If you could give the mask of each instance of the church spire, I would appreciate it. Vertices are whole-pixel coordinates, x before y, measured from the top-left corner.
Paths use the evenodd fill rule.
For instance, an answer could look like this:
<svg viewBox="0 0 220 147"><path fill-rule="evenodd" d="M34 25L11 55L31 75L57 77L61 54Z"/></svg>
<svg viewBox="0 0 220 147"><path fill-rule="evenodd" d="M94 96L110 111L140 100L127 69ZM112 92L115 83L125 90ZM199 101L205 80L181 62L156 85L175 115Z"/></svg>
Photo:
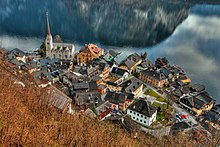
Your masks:
<svg viewBox="0 0 220 147"><path fill-rule="evenodd" d="M46 35L51 35L50 28L49 20L48 16L48 12L46 12Z"/></svg>

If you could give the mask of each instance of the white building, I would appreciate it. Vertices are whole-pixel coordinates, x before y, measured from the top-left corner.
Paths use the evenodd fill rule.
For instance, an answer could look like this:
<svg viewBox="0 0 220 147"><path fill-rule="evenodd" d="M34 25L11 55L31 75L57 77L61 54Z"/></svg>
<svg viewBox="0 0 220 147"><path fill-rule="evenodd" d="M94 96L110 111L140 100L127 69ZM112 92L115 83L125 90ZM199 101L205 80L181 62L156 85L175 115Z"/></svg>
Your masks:
<svg viewBox="0 0 220 147"><path fill-rule="evenodd" d="M46 13L46 38L45 42L46 50L46 57L51 58L49 59L53 59L55 58L60 59L71 60L73 58L74 54L74 52L75 48L73 44L63 43L62 42L58 43L54 43L53 40L50 30L50 26L48 17L48 13Z"/></svg>
<svg viewBox="0 0 220 147"><path fill-rule="evenodd" d="M143 125L144 126L150 126L156 119L157 111L156 107L155 107L151 105L150 104L150 103L142 99L139 100L130 105L127 109L127 113L131 118L133 120Z"/></svg>

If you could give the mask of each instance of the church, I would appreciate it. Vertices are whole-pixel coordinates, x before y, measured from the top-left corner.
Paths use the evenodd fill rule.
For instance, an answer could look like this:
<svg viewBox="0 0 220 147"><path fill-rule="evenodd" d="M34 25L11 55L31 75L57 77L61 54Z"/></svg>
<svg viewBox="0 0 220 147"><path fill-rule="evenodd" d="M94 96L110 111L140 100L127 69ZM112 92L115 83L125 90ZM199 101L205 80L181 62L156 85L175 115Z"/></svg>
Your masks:
<svg viewBox="0 0 220 147"><path fill-rule="evenodd" d="M57 38L55 42L53 40L50 30L50 26L49 22L48 13L46 13L46 38L45 42L46 50L46 57L52 59L56 59L71 60L74 56L74 52L75 48L73 44L63 43L62 42L60 38L60 41L57 41Z"/></svg>

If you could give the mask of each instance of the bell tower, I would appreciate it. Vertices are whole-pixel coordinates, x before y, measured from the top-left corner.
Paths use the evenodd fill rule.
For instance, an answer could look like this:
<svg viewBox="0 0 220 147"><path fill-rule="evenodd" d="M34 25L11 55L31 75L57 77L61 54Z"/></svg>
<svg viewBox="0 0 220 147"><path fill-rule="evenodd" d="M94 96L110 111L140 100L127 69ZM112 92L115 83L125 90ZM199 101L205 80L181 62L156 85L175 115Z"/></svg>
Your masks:
<svg viewBox="0 0 220 147"><path fill-rule="evenodd" d="M46 38L45 42L46 50L46 57L49 57L51 60L52 56L51 51L53 47L52 34L51 36L50 27L48 15L48 12L46 12Z"/></svg>

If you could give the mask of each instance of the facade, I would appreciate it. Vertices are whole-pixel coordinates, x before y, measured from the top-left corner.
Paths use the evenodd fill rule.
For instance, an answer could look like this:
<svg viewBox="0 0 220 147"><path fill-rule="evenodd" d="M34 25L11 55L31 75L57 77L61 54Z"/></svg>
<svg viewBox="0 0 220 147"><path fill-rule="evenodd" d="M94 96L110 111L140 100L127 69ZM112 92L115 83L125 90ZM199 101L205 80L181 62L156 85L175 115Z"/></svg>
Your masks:
<svg viewBox="0 0 220 147"><path fill-rule="evenodd" d="M50 26L48 16L48 12L46 15L46 38L45 42L46 50L46 57L52 59L58 59L71 60L73 58L74 54L74 52L75 48L73 44L63 43L54 43L53 40L50 30Z"/></svg>
<svg viewBox="0 0 220 147"><path fill-rule="evenodd" d="M155 107L151 105L147 102L144 100L141 99L136 102L130 105L127 109L127 113L131 118L133 120L143 125L144 126L150 126L156 119L157 111L156 107Z"/></svg>
<svg viewBox="0 0 220 147"><path fill-rule="evenodd" d="M83 64L87 64L88 61L92 61L93 59L98 58L105 53L104 52L104 51L101 47L100 49L97 45L91 44L87 44L89 45L85 45L85 47L81 49L80 50L77 56L77 58L78 64L85 65Z"/></svg>
<svg viewBox="0 0 220 147"><path fill-rule="evenodd" d="M105 101L109 101L111 104L111 109L115 110L124 111L125 111L128 106L132 103L133 99L133 97L131 98L128 94L122 93L120 93L108 91L105 97Z"/></svg>
<svg viewBox="0 0 220 147"><path fill-rule="evenodd" d="M214 100L209 96L207 92L203 92L198 95L194 96L189 96L189 95L181 97L179 101L181 106L185 108L191 112L197 115L203 115L201 114L206 113L211 110L214 104Z"/></svg>
<svg viewBox="0 0 220 147"><path fill-rule="evenodd" d="M164 74L160 72L156 71L152 69L146 69L148 70L141 71L140 74L140 79L146 83L151 85L152 86L157 87L155 88L163 87L163 86L168 80Z"/></svg>
<svg viewBox="0 0 220 147"><path fill-rule="evenodd" d="M126 92L127 93L131 93L135 95L133 96L137 96L142 92L143 86L143 82L135 77L132 77L132 78L126 81L120 85L122 88L122 90Z"/></svg>

